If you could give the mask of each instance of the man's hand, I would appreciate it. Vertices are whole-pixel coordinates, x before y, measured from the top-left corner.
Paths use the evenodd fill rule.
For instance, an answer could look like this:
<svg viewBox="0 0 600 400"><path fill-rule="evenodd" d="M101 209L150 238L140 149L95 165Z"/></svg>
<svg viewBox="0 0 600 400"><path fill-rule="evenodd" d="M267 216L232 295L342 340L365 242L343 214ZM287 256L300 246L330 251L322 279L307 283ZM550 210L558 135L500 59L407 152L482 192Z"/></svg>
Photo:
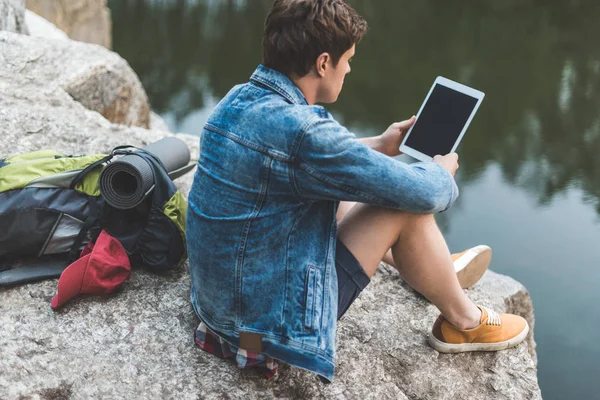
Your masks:
<svg viewBox="0 0 600 400"><path fill-rule="evenodd" d="M456 171L459 167L458 161L458 157L457 153L450 153L444 156L439 155L434 156L432 161L438 164L448 171L454 176Z"/></svg>
<svg viewBox="0 0 600 400"><path fill-rule="evenodd" d="M380 152L389 156L396 156L402 154L399 149L401 143L409 129L416 122L416 117L412 116L410 119L400 122L393 123L385 132L378 137L379 141L379 150Z"/></svg>

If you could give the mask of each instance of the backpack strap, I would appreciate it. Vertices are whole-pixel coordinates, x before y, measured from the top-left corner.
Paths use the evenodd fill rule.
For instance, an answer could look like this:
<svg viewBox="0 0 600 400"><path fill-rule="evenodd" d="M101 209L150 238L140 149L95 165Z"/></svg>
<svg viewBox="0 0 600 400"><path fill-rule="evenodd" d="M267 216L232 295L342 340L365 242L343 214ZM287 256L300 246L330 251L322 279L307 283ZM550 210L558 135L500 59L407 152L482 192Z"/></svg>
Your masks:
<svg viewBox="0 0 600 400"><path fill-rule="evenodd" d="M90 230L100 219L100 212L99 207L97 203L97 198L93 197L90 197L89 202L90 213L87 217L72 246L69 252L68 259L70 263L78 259L80 253L80 249L87 234Z"/></svg>
<svg viewBox="0 0 600 400"><path fill-rule="evenodd" d="M169 178L168 173L164 165L158 157L152 153L144 150L145 149L140 149L140 151L133 153L141 157L151 165L154 178L154 186L152 190L154 191L153 200L153 204L160 208L162 207L164 202L172 196L171 190L173 190L174 186L173 182Z"/></svg>
<svg viewBox="0 0 600 400"><path fill-rule="evenodd" d="M7 270L0 272L0 287L5 286L9 286L41 280L56 278L60 276L64 270L71 263L65 258L60 259L56 258L51 260L36 260L26 266Z"/></svg>
<svg viewBox="0 0 600 400"><path fill-rule="evenodd" d="M128 154L131 152L125 149L133 147L134 146L124 145L122 146L118 146L113 149L110 154L103 158L91 164L84 169L75 176L71 182L70 189L75 189L75 187L86 175L97 167L103 164L108 162L116 155L124 154Z"/></svg>
<svg viewBox="0 0 600 400"><path fill-rule="evenodd" d="M111 154L91 164L85 168L74 177L70 184L69 188L71 189L75 189L76 185L90 172L97 167L109 161L113 158L113 154L111 152Z"/></svg>

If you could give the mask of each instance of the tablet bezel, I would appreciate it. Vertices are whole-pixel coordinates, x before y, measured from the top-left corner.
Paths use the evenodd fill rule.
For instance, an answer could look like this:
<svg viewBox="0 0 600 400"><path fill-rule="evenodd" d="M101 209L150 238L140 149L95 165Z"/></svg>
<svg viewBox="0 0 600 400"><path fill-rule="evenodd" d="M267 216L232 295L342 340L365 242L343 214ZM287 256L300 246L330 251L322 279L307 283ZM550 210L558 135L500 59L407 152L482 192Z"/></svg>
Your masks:
<svg viewBox="0 0 600 400"><path fill-rule="evenodd" d="M432 161L433 157L423 153L405 144L418 120L433 90L437 84L450 88L470 96L476 98L477 102L458 137L449 153L454 152L460 143L463 137L482 101L485 96L483 92L443 77L439 75L435 80L430 89L416 116L416 121L406 134L399 148L400 151L421 161Z"/></svg>

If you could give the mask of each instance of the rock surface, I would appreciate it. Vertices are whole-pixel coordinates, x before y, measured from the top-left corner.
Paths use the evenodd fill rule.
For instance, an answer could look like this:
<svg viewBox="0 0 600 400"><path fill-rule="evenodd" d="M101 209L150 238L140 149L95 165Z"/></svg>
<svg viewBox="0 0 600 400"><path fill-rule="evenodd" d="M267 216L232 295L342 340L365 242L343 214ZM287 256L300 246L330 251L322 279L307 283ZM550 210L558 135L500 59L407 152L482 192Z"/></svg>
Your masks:
<svg viewBox="0 0 600 400"><path fill-rule="evenodd" d="M0 0L0 31L7 31L17 33L28 34L27 27L25 23L24 14L25 7L24 0Z"/></svg>
<svg viewBox="0 0 600 400"><path fill-rule="evenodd" d="M60 86L74 99L90 110L97 111L110 121L115 123L145 127L149 126L150 110L146 93L137 76L125 60L116 54L101 47L78 42L32 37L4 32L0 32L0 74L9 75L19 74L36 81L40 87L49 90L56 86Z"/></svg>
<svg viewBox="0 0 600 400"><path fill-rule="evenodd" d="M197 321L189 302L189 277L186 267L160 277L138 269L118 292L105 296L83 296L72 301L58 312L51 311L50 302L56 291L56 280L0 289L0 399L37 398L52 399L124 398L131 399L316 398L355 399L541 399L536 376L533 339L513 349L498 353L443 355L426 346L426 336L437 314L436 308L408 287L391 268L382 265L377 275L339 323L336 381L327 386L307 372L281 364L279 377L268 381L254 371L239 370L229 361L220 360L196 348L191 337ZM74 72L76 63L64 57L46 57L44 50L59 47L64 54L71 51L55 42L30 39L23 41L7 34L0 35L0 155L50 148L76 154L104 152L119 144L143 145L159 139L169 133L113 124L73 99L54 71L63 62ZM489 271L468 293L473 300L501 312L515 312L524 316L533 328L533 308L525 287L510 278ZM190 146L194 159L199 154L198 137L179 135ZM192 173L175 182L186 195L190 189ZM72 54L86 69L89 63L86 58ZM15 62L19 47L27 55ZM15 57L2 59L8 47ZM83 45L79 50L85 54L87 45ZM47 69L44 64L48 62L55 67Z"/></svg>
<svg viewBox="0 0 600 400"><path fill-rule="evenodd" d="M150 128L148 129L170 132L168 125L166 123L162 117L154 112L151 112L150 117Z"/></svg>
<svg viewBox="0 0 600 400"><path fill-rule="evenodd" d="M106 0L26 0L27 8L51 22L68 35L72 39L79 41L102 45L110 50L112 41L110 9L108 9Z"/></svg>
<svg viewBox="0 0 600 400"><path fill-rule="evenodd" d="M27 26L30 36L52 39L69 40L68 36L64 32L59 29L53 24L42 17L29 10L25 10L25 22Z"/></svg>

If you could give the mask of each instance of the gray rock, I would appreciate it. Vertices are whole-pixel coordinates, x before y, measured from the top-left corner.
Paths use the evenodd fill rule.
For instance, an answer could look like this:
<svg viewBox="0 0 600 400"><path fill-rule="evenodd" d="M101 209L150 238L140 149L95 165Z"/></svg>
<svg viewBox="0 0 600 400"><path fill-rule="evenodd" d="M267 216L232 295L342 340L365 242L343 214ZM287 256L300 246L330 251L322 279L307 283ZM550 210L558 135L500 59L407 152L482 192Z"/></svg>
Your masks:
<svg viewBox="0 0 600 400"><path fill-rule="evenodd" d="M99 46L72 41L57 40L25 36L0 31L0 74L9 75L23 75L35 80L40 89L60 86L74 99L90 110L97 111L110 121L121 124L148 127L150 118L150 111L147 96L137 76L125 60L118 55Z"/></svg>
<svg viewBox="0 0 600 400"><path fill-rule="evenodd" d="M382 265L371 283L339 323L335 383L326 386L308 372L281 364L278 377L268 381L255 371L238 370L231 361L219 359L196 348L193 342L193 331L198 322L189 301L189 277L187 266L160 277L140 269L115 293L105 296L79 296L58 312L51 311L50 302L56 291L56 280L0 290L0 399L34 398L79 399L97 398L158 399L288 398L380 399L541 399L536 374L533 338L513 349L497 353L442 355L427 346L426 336L437 314L436 308L407 286L390 267ZM0 154L13 154L47 147L75 154L105 152L120 144L143 145L169 135L164 132L113 124L75 101L60 84L49 84L44 74L31 72L28 65L0 67ZM533 309L526 289L511 278L489 272L468 293L473 300L501 312L515 312L526 317L533 328ZM190 145L194 159L198 157L198 137L177 135ZM189 174L176 182L185 195L189 192L193 174ZM46 59L38 53L29 53L26 59L36 63ZM4 49L7 37L0 35L0 48Z"/></svg>
<svg viewBox="0 0 600 400"><path fill-rule="evenodd" d="M167 132L171 132L168 126L162 117L154 112L151 112L150 117L150 129L154 130L158 130Z"/></svg>
<svg viewBox="0 0 600 400"><path fill-rule="evenodd" d="M65 32L64 32L59 29L53 24L42 17L29 10L25 10L25 22L28 28L30 36L37 37L55 39L65 40L69 40L69 39Z"/></svg>
<svg viewBox="0 0 600 400"><path fill-rule="evenodd" d="M24 14L25 8L24 0L0 0L0 31L7 31L16 33L27 34L28 32Z"/></svg>
<svg viewBox="0 0 600 400"><path fill-rule="evenodd" d="M189 303L189 278L185 269L160 278L138 270L118 293L102 297L82 297L73 301L58 313L51 311L49 303L56 290L56 281L51 281L0 291L0 343L4 355L0 361L0 397L35 396L45 390L69 391L74 399L101 398L171 398L184 399L207 398L303 398L376 399L384 398L415 399L530 399L541 398L537 383L535 367L525 344L505 352L452 355L440 355L425 344L426 334L436 314L435 309L404 285L395 273L383 268L339 324L336 381L329 385L322 384L310 373L283 365L277 378L268 382L254 371L240 371L229 361L221 360L194 347L192 333L197 322ZM489 272L483 281L472 290L473 298L499 304L524 288L509 278ZM515 291L503 298L491 301L487 292L497 290L496 280Z"/></svg>
<svg viewBox="0 0 600 400"><path fill-rule="evenodd" d="M27 8L51 22L68 35L71 39L100 45L110 49L112 36L111 29L111 17L106 0L26 0Z"/></svg>

